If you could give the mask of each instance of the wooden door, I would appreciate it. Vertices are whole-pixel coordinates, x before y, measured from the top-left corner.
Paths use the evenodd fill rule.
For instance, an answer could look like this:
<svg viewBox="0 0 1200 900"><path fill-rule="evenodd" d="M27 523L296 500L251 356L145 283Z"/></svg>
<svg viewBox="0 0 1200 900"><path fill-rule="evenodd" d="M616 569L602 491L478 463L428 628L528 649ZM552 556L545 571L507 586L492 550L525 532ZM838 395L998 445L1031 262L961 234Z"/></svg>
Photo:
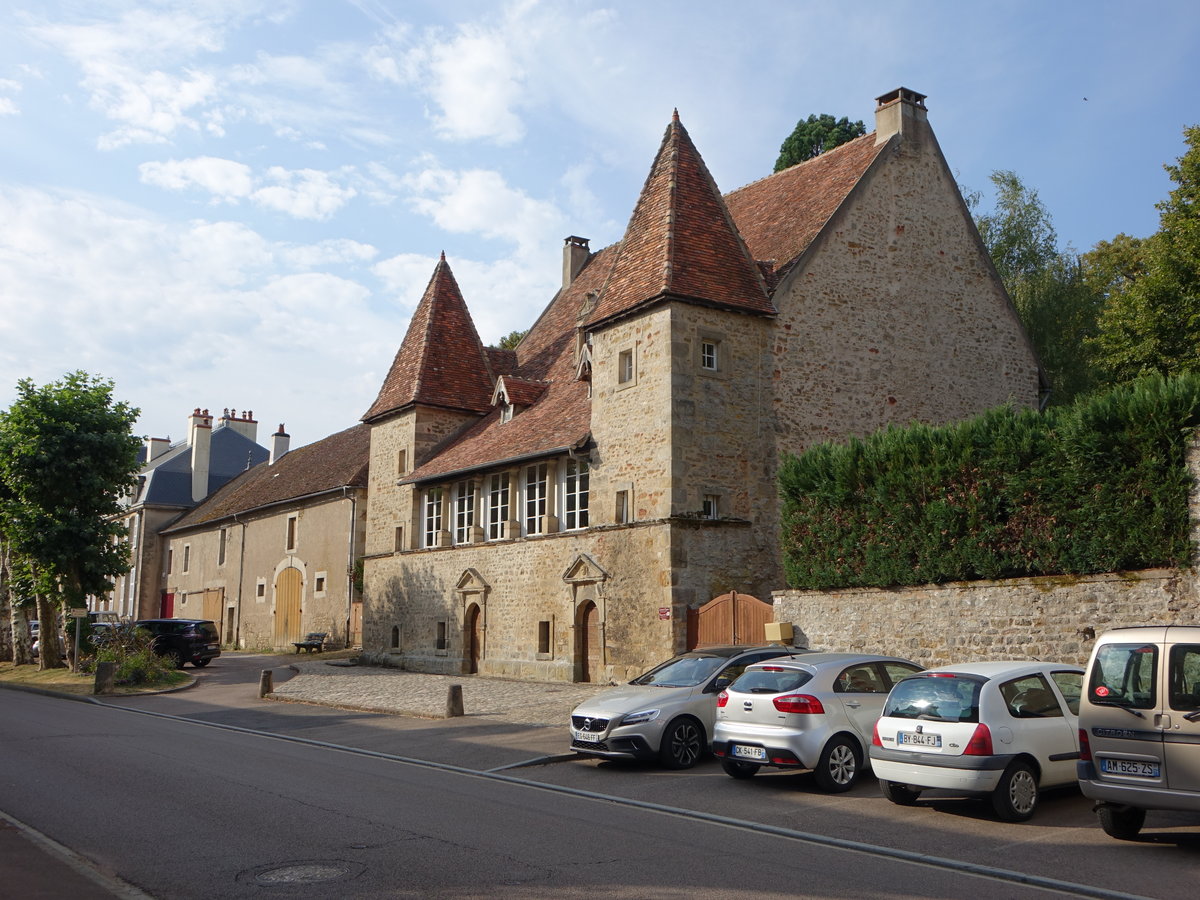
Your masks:
<svg viewBox="0 0 1200 900"><path fill-rule="evenodd" d="M363 605L362 601L353 601L351 605L349 647L356 648L362 648L363 612ZM398 641L392 646L398 646Z"/></svg>
<svg viewBox="0 0 1200 900"><path fill-rule="evenodd" d="M579 681L584 682L598 681L602 677L603 665L601 631L598 608L594 602L588 601L581 606L577 615L577 657L579 661Z"/></svg>
<svg viewBox="0 0 1200 900"><path fill-rule="evenodd" d="M168 592L163 592L161 596L160 609L160 618L174 618L174 593Z"/></svg>
<svg viewBox="0 0 1200 900"><path fill-rule="evenodd" d="M301 640L301 604L302 576L299 570L289 566L278 575L275 585L275 604L274 643L276 648L286 648L290 643Z"/></svg>
<svg viewBox="0 0 1200 900"><path fill-rule="evenodd" d="M479 670L479 663L482 652L482 636L480 606L472 603L467 612L465 624L466 654L466 674L476 674Z"/></svg>
<svg viewBox="0 0 1200 900"><path fill-rule="evenodd" d="M224 598L224 588L206 589L202 597L202 618L210 620L219 625L223 620Z"/></svg>

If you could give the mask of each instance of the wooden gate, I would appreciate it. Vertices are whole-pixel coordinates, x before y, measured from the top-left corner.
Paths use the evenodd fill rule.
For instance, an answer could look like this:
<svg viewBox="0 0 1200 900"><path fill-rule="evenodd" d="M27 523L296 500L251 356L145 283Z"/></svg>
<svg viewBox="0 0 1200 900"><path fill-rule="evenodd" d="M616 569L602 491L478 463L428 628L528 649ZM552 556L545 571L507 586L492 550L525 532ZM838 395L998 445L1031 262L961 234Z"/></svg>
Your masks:
<svg viewBox="0 0 1200 900"><path fill-rule="evenodd" d="M202 618L210 620L219 625L223 621L224 603L224 588L214 588L203 591L201 600Z"/></svg>
<svg viewBox="0 0 1200 900"><path fill-rule="evenodd" d="M301 606L302 576L300 571L292 566L283 570L276 579L275 596L274 644L276 648L286 648L290 643L301 640Z"/></svg>
<svg viewBox="0 0 1200 900"><path fill-rule="evenodd" d="M732 591L713 599L699 609L688 609L688 649L720 645L752 645L765 643L764 624L773 620L773 606L750 595Z"/></svg>

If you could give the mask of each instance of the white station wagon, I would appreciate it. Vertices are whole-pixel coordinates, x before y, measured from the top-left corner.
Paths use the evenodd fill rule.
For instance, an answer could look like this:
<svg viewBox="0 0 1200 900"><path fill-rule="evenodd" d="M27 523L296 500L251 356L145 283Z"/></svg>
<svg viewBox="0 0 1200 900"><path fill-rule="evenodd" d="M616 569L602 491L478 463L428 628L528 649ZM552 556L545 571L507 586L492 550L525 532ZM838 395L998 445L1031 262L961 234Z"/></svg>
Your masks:
<svg viewBox="0 0 1200 900"><path fill-rule="evenodd" d="M905 678L892 689L875 728L870 754L872 767L888 800L901 805L913 805L924 789L943 789L968 795L989 797L998 816L1005 821L1024 821L1034 815L1042 788L1074 784L1079 750L1077 728L1083 670L1075 665L1009 661L972 663L945 667Z"/></svg>

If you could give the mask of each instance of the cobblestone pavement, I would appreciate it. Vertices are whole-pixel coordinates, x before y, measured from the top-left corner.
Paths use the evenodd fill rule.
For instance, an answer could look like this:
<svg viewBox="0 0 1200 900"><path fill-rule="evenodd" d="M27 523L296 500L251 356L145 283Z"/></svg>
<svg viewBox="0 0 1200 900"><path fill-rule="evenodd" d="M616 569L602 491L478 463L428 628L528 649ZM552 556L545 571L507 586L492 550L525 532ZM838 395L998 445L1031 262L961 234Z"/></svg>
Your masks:
<svg viewBox="0 0 1200 900"><path fill-rule="evenodd" d="M325 661L314 660L289 663L299 674L275 686L271 696L276 699L316 703L352 709L428 718L445 718L450 684L462 685L464 714L468 717L526 725L564 725L574 707L608 685L530 682L465 675L448 676L407 672L392 668L331 664Z"/></svg>

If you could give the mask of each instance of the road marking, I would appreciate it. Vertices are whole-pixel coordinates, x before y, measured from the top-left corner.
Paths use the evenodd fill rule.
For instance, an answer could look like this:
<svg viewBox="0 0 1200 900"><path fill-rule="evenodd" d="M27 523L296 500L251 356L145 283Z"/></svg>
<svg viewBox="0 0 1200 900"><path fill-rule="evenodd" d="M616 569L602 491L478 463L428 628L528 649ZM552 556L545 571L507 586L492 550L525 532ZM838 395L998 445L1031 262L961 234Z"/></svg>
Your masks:
<svg viewBox="0 0 1200 900"><path fill-rule="evenodd" d="M1149 897L959 860L930 856L912 851L844 839L704 812L540 782L505 774L498 770L475 770L447 763L418 759L306 738L280 734L107 703L97 703L107 708L167 719L187 724L241 733L472 777L659 813L734 829L769 835L803 843L1001 882L1100 900L1154 900Z"/></svg>

